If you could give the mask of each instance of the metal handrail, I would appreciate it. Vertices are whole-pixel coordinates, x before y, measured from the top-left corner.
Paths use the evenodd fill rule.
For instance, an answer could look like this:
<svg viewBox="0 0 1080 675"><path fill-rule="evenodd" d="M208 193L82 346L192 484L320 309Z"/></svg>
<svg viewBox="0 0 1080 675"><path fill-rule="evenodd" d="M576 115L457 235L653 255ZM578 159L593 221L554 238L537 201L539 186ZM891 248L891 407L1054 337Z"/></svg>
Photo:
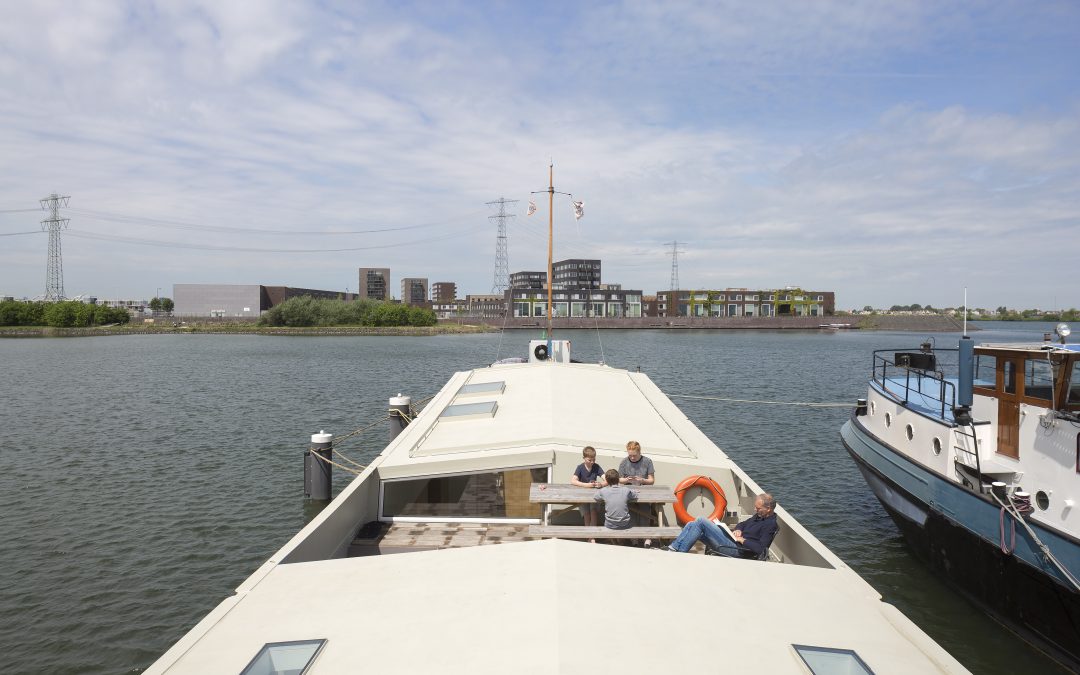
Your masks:
<svg viewBox="0 0 1080 675"><path fill-rule="evenodd" d="M956 385L946 380L943 373L939 371L924 371L903 366L897 366L891 355L896 352L911 352L916 350L906 349L881 349L873 351L873 360L872 377L875 382L879 383L884 391L895 397L897 393L889 391L886 385L889 366L904 371L905 378L904 382L903 403L909 403L912 388L912 373L914 372L917 386L913 388L921 396L940 403L940 415L944 420L947 407L954 408L956 403ZM940 384L938 397L923 390L922 384L925 377ZM957 352L957 349L935 349L934 352ZM890 353L888 357L881 354ZM880 361L880 378L878 373Z"/></svg>

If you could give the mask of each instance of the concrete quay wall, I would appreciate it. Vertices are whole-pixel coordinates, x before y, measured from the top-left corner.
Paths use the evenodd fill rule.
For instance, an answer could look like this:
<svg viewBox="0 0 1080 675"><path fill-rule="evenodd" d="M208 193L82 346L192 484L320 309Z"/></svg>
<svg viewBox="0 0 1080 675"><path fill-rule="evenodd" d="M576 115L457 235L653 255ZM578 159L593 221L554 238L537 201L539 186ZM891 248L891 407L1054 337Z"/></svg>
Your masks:
<svg viewBox="0 0 1080 675"><path fill-rule="evenodd" d="M939 315L925 316L873 315L869 316L780 317L686 317L664 318L653 317L625 318L553 318L552 325L555 330L580 329L659 329L663 330L682 329L727 330L820 330L823 323L849 324L851 329L932 332L949 332L962 330L961 323L956 319ZM495 328L520 329L543 329L546 325L546 317L523 317L521 318L491 319L465 318L443 320L439 323L481 323ZM968 330L978 330L970 321Z"/></svg>

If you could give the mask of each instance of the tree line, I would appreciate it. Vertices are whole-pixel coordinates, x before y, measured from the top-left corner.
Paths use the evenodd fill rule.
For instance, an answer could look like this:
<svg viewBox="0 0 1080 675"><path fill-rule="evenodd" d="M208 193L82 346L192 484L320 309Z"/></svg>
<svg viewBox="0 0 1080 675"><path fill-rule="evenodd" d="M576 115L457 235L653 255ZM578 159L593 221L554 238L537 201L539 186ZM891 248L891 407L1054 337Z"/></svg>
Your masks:
<svg viewBox="0 0 1080 675"><path fill-rule="evenodd" d="M1073 308L1059 312L1046 312L1039 310L1030 309L1020 310L1011 310L1004 306L1000 306L996 310L995 320L1008 321L1042 321L1053 322L1058 321L1075 322L1080 321L1080 310Z"/></svg>
<svg viewBox="0 0 1080 675"><path fill-rule="evenodd" d="M432 310L408 305L364 299L347 302L331 299L319 299L309 296L299 296L287 300L270 309L260 317L259 325L300 327L323 326L434 326L438 318Z"/></svg>
<svg viewBox="0 0 1080 675"><path fill-rule="evenodd" d="M93 305L77 301L39 302L3 301L0 305L0 326L39 326L62 327L80 327L110 324L125 324L129 322L130 316L126 309L108 307L103 305Z"/></svg>

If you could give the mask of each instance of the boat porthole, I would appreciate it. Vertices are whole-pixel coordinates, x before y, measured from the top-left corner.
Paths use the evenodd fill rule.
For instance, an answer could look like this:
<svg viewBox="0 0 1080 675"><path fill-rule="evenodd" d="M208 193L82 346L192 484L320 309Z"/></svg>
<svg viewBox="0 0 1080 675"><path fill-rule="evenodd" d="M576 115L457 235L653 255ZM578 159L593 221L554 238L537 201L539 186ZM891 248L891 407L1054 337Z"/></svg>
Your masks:
<svg viewBox="0 0 1080 675"><path fill-rule="evenodd" d="M942 449L941 442L939 438L935 437L932 442L933 451L935 455L940 455Z"/></svg>
<svg viewBox="0 0 1080 675"><path fill-rule="evenodd" d="M1048 509L1049 505L1049 495L1044 491L1039 490L1036 494L1036 504L1040 510L1044 511Z"/></svg>
<svg viewBox="0 0 1080 675"><path fill-rule="evenodd" d="M870 403L870 413L872 417L875 414L876 410L876 402L872 401Z"/></svg>
<svg viewBox="0 0 1080 675"><path fill-rule="evenodd" d="M912 425L908 424L905 429L907 438L910 442L913 438L914 434Z"/></svg>
<svg viewBox="0 0 1080 675"><path fill-rule="evenodd" d="M885 424L887 428L891 427L892 417L890 413L886 413L885 418Z"/></svg>

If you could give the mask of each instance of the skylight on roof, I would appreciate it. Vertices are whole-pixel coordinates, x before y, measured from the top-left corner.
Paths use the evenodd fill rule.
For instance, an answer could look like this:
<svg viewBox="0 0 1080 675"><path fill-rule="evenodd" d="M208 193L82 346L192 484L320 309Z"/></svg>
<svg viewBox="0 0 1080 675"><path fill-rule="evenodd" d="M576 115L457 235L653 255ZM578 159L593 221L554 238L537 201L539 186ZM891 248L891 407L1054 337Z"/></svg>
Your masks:
<svg viewBox="0 0 1080 675"><path fill-rule="evenodd" d="M814 675L874 675L872 671L853 650L792 644L794 648Z"/></svg>
<svg viewBox="0 0 1080 675"><path fill-rule="evenodd" d="M481 394L501 394L505 389L505 381L495 381L493 382L483 382L466 384L458 390L457 396L465 396Z"/></svg>
<svg viewBox="0 0 1080 675"><path fill-rule="evenodd" d="M302 675L308 668L325 643L325 639L306 640L271 643L266 643L255 657L242 672L241 675Z"/></svg>
<svg viewBox="0 0 1080 675"><path fill-rule="evenodd" d="M498 407L497 401L486 401L482 402L451 405L449 405L440 413L440 418L461 419L465 419L487 417L493 417Z"/></svg>

